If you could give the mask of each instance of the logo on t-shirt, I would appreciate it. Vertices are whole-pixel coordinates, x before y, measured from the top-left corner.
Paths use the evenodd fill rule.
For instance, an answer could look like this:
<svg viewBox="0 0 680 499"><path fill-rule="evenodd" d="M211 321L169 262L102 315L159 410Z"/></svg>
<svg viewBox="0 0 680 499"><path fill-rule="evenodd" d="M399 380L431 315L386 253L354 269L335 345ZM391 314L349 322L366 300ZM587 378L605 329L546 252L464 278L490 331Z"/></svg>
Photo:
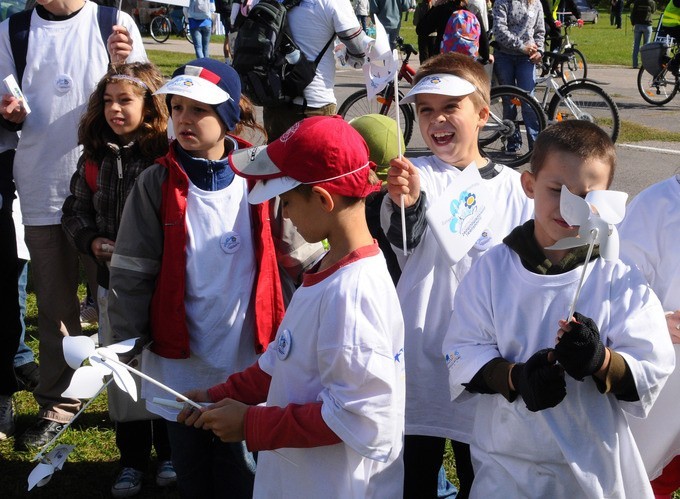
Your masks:
<svg viewBox="0 0 680 499"><path fill-rule="evenodd" d="M280 360L284 360L289 356L292 345L292 338L291 333L288 329L284 329L280 335L278 339L276 347L277 356Z"/></svg>
<svg viewBox="0 0 680 499"><path fill-rule="evenodd" d="M220 239L220 244L221 248L224 252L228 254L232 254L236 252L240 248L241 242L240 236L235 232L231 231L222 235Z"/></svg>

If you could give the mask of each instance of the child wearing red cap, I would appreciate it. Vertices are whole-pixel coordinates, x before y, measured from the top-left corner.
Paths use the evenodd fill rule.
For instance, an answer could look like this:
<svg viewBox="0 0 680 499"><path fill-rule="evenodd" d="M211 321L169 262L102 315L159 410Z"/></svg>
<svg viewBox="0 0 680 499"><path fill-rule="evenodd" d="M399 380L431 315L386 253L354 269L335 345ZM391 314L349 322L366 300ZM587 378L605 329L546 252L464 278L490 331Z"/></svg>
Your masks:
<svg viewBox="0 0 680 499"><path fill-rule="evenodd" d="M431 58L418 69L413 87L402 102L415 102L420 131L432 155L412 159L400 158L392 160L388 176L388 195L383 202L381 215L383 227L400 261L402 272L397 288L405 320L406 383L407 387L404 454L405 478L404 498L437 498L438 473L442 464L446 438L451 439L456 462L456 470L460 483L458 498L466 498L472 484L473 472L469 451L474 413L471 403L451 401L447 371L441 348L453 308L453 299L462 278L484 252L501 241L514 227L531 218L534 205L522 191L519 173L481 156L477 144L479 131L483 128L489 115L489 79L483 67L467 56L449 52ZM490 207L495 214L479 238L456 264L452 265L427 222L426 212L466 168L477 168L494 202ZM403 254L400 206L402 193L406 210L406 236L408 255Z"/></svg>
<svg viewBox="0 0 680 499"><path fill-rule="evenodd" d="M302 286L296 291L274 341L255 364L211 389L186 392L193 400L216 403L199 412L184 409L177 421L211 430L224 441L237 442L244 440L250 451L259 451L254 497L336 497L349 498L398 497L402 495L403 472L402 457L404 393L403 322L399 303L384 259L366 224L364 198L380 188L363 138L338 116L306 118L267 146L231 153L229 160L236 174L258 181L249 194L249 203L260 203L279 194L285 216L290 218L308 242L328 240L330 248L321 261L304 276Z"/></svg>
<svg viewBox="0 0 680 499"><path fill-rule="evenodd" d="M248 186L245 180L234 175L227 162L228 153L251 145L236 135L245 127L257 129L251 104L240 96L240 78L230 66L211 59L197 59L176 70L171 80L154 93L166 95L177 139L170 144L169 152L140 175L126 202L111 263L109 318L115 341L139 337L146 343L152 339L151 349L143 351L143 372L180 392L216 383L252 364L272 339L283 316L284 304L267 203L250 207L247 202ZM241 443L225 444L209 432L176 423L179 410L160 404L155 398L168 398L167 393L144 380L141 395L150 411L168 420L168 431L179 490L183 497L217 497L227 492L233 498L251 498L255 464L252 456Z"/></svg>

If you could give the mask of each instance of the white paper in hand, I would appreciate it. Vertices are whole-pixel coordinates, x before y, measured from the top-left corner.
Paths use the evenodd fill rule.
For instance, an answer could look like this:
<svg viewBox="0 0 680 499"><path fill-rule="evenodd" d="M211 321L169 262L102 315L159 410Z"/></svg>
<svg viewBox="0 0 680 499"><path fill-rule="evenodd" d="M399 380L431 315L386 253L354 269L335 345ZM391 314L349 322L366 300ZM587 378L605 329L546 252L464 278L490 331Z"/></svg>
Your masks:
<svg viewBox="0 0 680 499"><path fill-rule="evenodd" d="M8 93L12 95L20 101L22 106L25 110L27 115L31 112L30 108L14 76L10 73L3 81L6 89Z"/></svg>
<svg viewBox="0 0 680 499"><path fill-rule="evenodd" d="M492 197L483 180L474 162L465 168L461 174L450 184L440 197L432 202L426 213L428 224L451 266L455 265L466 254L479 238L488 226L494 214Z"/></svg>

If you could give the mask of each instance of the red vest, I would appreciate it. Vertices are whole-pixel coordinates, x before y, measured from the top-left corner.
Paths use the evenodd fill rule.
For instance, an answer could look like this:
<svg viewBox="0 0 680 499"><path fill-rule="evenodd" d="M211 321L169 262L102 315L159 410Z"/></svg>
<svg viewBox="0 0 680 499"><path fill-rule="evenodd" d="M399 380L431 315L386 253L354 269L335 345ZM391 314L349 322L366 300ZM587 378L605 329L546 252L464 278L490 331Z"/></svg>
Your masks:
<svg viewBox="0 0 680 499"><path fill-rule="evenodd" d="M150 320L152 343L151 350L162 357L175 359L188 358L190 354L190 345L184 305L186 261L186 233L185 218L189 179L177 161L172 145L166 155L156 161L168 170L168 175L162 186L162 198L160 212L164 233L163 252L160 272L157 278L156 287L151 303ZM255 316L255 349L257 353L263 352L274 337L285 311L274 243L272 238L269 214L269 204L266 202L258 205L252 205L253 236L257 268L253 293ZM239 148L250 147L249 143L237 137L231 137L238 142Z"/></svg>

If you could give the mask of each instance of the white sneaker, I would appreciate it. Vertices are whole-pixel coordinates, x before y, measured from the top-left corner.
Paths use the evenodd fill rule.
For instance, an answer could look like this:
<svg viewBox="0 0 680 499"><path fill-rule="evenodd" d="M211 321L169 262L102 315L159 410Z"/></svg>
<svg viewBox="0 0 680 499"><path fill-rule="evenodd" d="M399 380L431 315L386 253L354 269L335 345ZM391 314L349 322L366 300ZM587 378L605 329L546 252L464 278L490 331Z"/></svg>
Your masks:
<svg viewBox="0 0 680 499"><path fill-rule="evenodd" d="M14 414L12 396L8 396L0 395L0 440L4 440L13 435L15 430Z"/></svg>
<svg viewBox="0 0 680 499"><path fill-rule="evenodd" d="M129 467L123 467L111 489L111 493L113 497L128 497L133 496L139 493L142 486L143 472L134 469Z"/></svg>
<svg viewBox="0 0 680 499"><path fill-rule="evenodd" d="M177 476L171 461L167 460L159 463L156 476L156 481L157 485L161 487L165 487L174 484L177 480Z"/></svg>

